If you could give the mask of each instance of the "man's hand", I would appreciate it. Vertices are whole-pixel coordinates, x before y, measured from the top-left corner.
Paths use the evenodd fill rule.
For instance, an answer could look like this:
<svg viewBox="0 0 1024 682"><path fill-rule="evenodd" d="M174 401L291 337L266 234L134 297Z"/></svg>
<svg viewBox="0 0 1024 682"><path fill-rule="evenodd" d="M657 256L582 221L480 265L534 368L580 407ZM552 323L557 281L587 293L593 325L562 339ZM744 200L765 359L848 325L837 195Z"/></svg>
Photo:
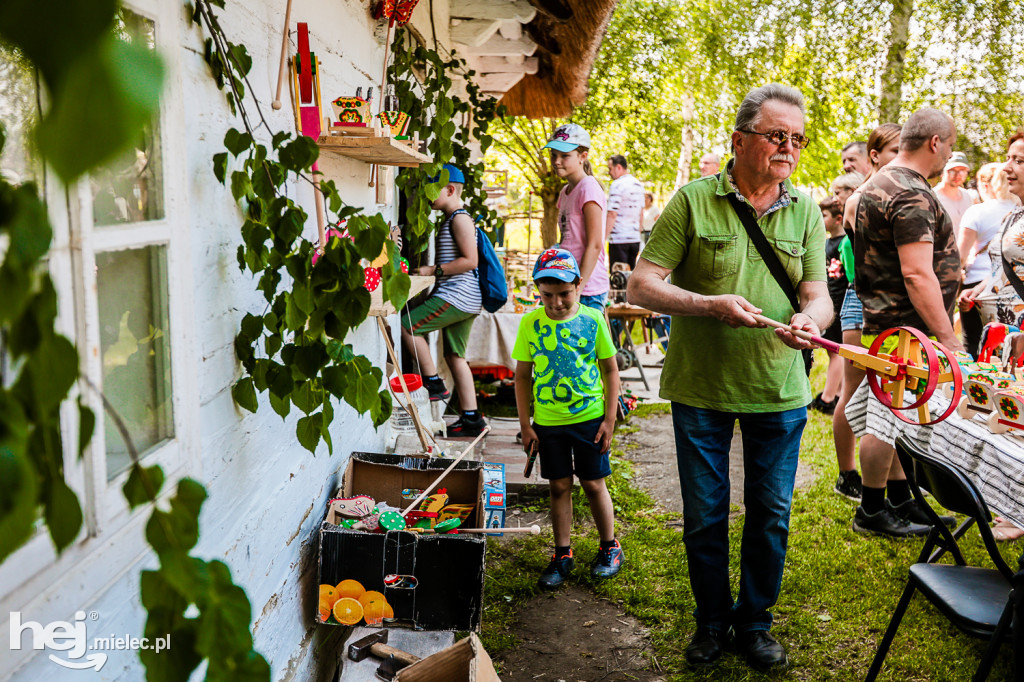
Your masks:
<svg viewBox="0 0 1024 682"><path fill-rule="evenodd" d="M615 426L615 420L613 416L610 420L607 418L603 419L595 438L594 442L599 444L600 452L603 453L608 450Z"/></svg>
<svg viewBox="0 0 1024 682"><path fill-rule="evenodd" d="M748 327L765 327L765 325L757 321L751 314L759 314L763 311L741 296L730 294L706 297L707 315L713 317L733 328Z"/></svg>
<svg viewBox="0 0 1024 682"><path fill-rule="evenodd" d="M534 444L539 442L538 436L532 426L533 425L528 425L521 428L521 439L524 451L528 455L530 454Z"/></svg>
<svg viewBox="0 0 1024 682"><path fill-rule="evenodd" d="M807 315L803 313L797 313L790 319L790 327L799 330L807 332L816 336L820 336L820 331L814 321ZM783 329L776 329L774 333L788 346L798 350L802 350L815 347L815 345Z"/></svg>

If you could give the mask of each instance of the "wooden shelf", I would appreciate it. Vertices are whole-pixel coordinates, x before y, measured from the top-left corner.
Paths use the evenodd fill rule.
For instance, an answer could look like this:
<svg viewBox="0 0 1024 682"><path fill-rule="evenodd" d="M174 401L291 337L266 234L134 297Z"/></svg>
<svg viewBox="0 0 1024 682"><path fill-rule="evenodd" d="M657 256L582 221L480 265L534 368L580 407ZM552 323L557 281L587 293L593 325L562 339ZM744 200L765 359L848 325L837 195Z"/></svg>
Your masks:
<svg viewBox="0 0 1024 682"><path fill-rule="evenodd" d="M370 163L381 165L405 167L414 167L434 161L429 157L416 151L408 144L388 136L357 136L336 135L319 137L318 144L322 154L338 155Z"/></svg>
<svg viewBox="0 0 1024 682"><path fill-rule="evenodd" d="M389 302L383 302L383 291L381 285L371 293L371 300L370 309L368 315L376 317L388 317L396 312L394 306ZM409 294L409 300L434 284L435 278L432 276L422 276L410 275L411 282Z"/></svg>

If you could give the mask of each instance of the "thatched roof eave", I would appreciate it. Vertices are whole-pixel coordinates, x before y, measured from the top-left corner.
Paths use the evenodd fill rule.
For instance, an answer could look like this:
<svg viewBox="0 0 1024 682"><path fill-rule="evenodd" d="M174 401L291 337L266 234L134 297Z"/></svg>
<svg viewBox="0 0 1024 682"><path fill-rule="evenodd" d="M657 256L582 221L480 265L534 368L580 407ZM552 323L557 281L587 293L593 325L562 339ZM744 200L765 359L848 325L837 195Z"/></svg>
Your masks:
<svg viewBox="0 0 1024 682"><path fill-rule="evenodd" d="M539 43L537 54L540 58L540 68L535 75L526 75L503 95L501 101L512 115L522 115L534 118L550 117L561 118L568 116L574 107L583 104L587 97L590 75L616 3L616 0L562 0L572 11L572 17L564 21L558 21L542 11L527 25L526 30Z"/></svg>

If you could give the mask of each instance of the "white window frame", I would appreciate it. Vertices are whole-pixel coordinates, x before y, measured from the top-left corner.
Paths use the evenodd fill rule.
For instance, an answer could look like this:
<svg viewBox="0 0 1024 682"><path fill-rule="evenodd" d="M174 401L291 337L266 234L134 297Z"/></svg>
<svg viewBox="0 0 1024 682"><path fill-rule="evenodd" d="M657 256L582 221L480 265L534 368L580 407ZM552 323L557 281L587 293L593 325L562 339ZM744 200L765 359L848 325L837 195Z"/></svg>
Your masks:
<svg viewBox="0 0 1024 682"><path fill-rule="evenodd" d="M142 461L146 466L161 465L166 476L163 498L173 495L177 482L185 476L200 478L198 389L195 370L193 301L186 166L186 131L180 73L184 20L179 5L155 0L128 0L123 7L156 23L156 46L165 64L165 80L159 115L164 216L161 220L97 227L93 226L91 189L88 177L67 188L48 169L43 183L54 236L49 256L51 276L58 294L58 331L74 341L80 356L80 371L96 386L102 388L95 254L158 245L165 247L167 280L173 436L146 453ZM22 610L25 618L41 622L68 620L69 611L87 606L149 553L143 530L150 511L145 507L130 511L121 489L129 474L124 472L107 481L103 407L100 396L84 384L74 389L60 412L66 482L77 494L84 513L84 527L74 542L58 557L45 527L0 565L0 613ZM78 410L75 399L79 397L96 414L96 429L81 461L78 457ZM0 642L9 637L7 618L0 618ZM36 652L22 649L15 669Z"/></svg>

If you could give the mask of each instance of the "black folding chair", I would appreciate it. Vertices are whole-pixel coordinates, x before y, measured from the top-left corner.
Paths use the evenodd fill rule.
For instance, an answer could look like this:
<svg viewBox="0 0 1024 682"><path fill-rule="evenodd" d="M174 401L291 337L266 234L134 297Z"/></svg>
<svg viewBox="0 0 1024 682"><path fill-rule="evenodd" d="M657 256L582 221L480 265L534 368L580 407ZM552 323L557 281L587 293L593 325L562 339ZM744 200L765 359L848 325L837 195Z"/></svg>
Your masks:
<svg viewBox="0 0 1024 682"><path fill-rule="evenodd" d="M1002 642L1010 639L1015 630L1019 640L1021 626L1020 615L1024 593L1024 566L1015 574L1000 555L990 528L991 513L974 484L958 471L923 452L911 442L902 438L897 439L896 449L914 496L930 518L933 527L916 562L910 567L908 581L866 677L867 682L875 680L915 590L919 591L953 624L968 635L990 641L973 678L976 682L987 678ZM968 566L956 540L975 522L995 569ZM926 488L941 506L971 517L954 532L945 526L923 497L922 488ZM1023 654L1017 651L1015 680L1024 680ZM934 563L947 552L953 557L954 564ZM1017 622L1013 623L1015 607L1018 612Z"/></svg>

